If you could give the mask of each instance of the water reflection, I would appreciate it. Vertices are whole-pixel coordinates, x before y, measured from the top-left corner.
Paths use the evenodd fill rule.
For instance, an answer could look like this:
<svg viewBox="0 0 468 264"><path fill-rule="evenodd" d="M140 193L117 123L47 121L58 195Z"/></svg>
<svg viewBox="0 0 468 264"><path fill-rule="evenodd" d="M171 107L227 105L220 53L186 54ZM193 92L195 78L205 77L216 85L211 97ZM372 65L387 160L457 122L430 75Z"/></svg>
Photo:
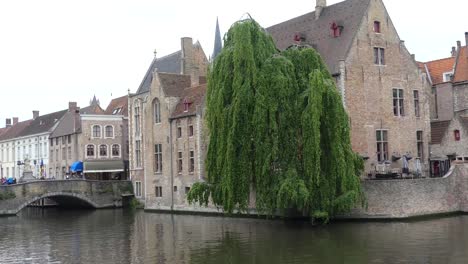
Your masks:
<svg viewBox="0 0 468 264"><path fill-rule="evenodd" d="M464 263L468 257L467 230L468 216L462 216L419 222L363 223L337 223L322 227L314 227L304 222L268 221L264 220L158 214L117 210L83 211L70 211L54 209L43 210L29 207L17 217L0 218L0 263L240 263L244 264L249 263Z"/></svg>

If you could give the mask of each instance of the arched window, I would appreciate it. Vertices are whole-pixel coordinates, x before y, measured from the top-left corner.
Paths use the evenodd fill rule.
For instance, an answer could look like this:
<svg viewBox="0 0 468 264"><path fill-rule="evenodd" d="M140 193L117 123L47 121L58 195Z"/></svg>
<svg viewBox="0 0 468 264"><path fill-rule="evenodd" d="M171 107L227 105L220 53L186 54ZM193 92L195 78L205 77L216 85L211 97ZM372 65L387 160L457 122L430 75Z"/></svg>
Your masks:
<svg viewBox="0 0 468 264"><path fill-rule="evenodd" d="M109 125L105 127L105 137L108 138L112 138L114 137L114 133L113 126Z"/></svg>
<svg viewBox="0 0 468 264"><path fill-rule="evenodd" d="M140 109L138 105L136 107L135 105L134 112L135 130L135 134L138 135L140 135Z"/></svg>
<svg viewBox="0 0 468 264"><path fill-rule="evenodd" d="M120 145L116 144L112 145L112 155L113 157L117 157L120 156Z"/></svg>
<svg viewBox="0 0 468 264"><path fill-rule="evenodd" d="M161 119L160 104L159 100L156 98L153 103L154 120L155 123L161 123Z"/></svg>
<svg viewBox="0 0 468 264"><path fill-rule="evenodd" d="M107 145L100 145L99 150L99 156L107 156Z"/></svg>
<svg viewBox="0 0 468 264"><path fill-rule="evenodd" d="M92 129L92 132L93 138L100 138L101 136L101 127L98 125L94 125Z"/></svg>
<svg viewBox="0 0 468 264"><path fill-rule="evenodd" d="M94 145L87 145L86 151L86 155L89 157L94 157L95 154L94 149Z"/></svg>

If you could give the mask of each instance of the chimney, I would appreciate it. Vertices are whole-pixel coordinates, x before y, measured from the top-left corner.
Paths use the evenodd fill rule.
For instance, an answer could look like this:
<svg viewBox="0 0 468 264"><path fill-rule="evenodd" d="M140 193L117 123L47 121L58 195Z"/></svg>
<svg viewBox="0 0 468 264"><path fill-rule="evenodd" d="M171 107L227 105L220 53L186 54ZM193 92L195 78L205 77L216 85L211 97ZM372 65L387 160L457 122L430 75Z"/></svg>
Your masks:
<svg viewBox="0 0 468 264"><path fill-rule="evenodd" d="M35 120L38 116L39 118L39 111L35 110L33 112L33 120Z"/></svg>
<svg viewBox="0 0 468 264"><path fill-rule="evenodd" d="M326 7L326 0L316 0L315 17L316 21L317 20L319 19L323 9Z"/></svg>
<svg viewBox="0 0 468 264"><path fill-rule="evenodd" d="M68 111L74 113L77 108L77 103L75 102L69 102L69 104Z"/></svg>
<svg viewBox="0 0 468 264"><path fill-rule="evenodd" d="M194 87L200 85L200 78L199 73L198 66L194 66L193 69L190 74L191 76L191 86Z"/></svg>
<svg viewBox="0 0 468 264"><path fill-rule="evenodd" d="M194 65L193 60L194 54L192 38L188 37L182 37L181 40L182 61L181 66L181 74L191 74L193 63Z"/></svg>
<svg viewBox="0 0 468 264"><path fill-rule="evenodd" d="M465 32L465 45L468 46L468 32Z"/></svg>
<svg viewBox="0 0 468 264"><path fill-rule="evenodd" d="M411 57L413 61L416 61L415 54L411 54Z"/></svg>
<svg viewBox="0 0 468 264"><path fill-rule="evenodd" d="M457 52L455 46L452 47L451 55L452 57L456 57Z"/></svg>
<svg viewBox="0 0 468 264"><path fill-rule="evenodd" d="M6 119L6 123L5 127L7 128L12 126L11 121L11 119L9 118Z"/></svg>
<svg viewBox="0 0 468 264"><path fill-rule="evenodd" d="M19 117L13 117L13 125L16 125L17 124L19 119L17 118Z"/></svg>
<svg viewBox="0 0 468 264"><path fill-rule="evenodd" d="M457 50L460 51L461 47L461 41L457 41Z"/></svg>

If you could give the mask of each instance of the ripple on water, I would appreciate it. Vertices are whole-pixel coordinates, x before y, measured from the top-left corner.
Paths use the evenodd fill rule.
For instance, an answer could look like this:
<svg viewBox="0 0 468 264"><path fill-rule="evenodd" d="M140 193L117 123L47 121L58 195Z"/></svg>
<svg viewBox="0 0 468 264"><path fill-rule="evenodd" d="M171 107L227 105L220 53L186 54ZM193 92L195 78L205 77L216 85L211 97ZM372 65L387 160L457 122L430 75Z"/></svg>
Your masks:
<svg viewBox="0 0 468 264"><path fill-rule="evenodd" d="M140 211L133 213L120 210L74 211L51 209L44 210L28 208L17 217L8 217L0 218L0 263L180 263L383 263L464 263L468 256L468 216L460 216L415 222L363 223L336 223L325 227L315 226L302 222L290 222L214 217L191 216L145 213Z"/></svg>

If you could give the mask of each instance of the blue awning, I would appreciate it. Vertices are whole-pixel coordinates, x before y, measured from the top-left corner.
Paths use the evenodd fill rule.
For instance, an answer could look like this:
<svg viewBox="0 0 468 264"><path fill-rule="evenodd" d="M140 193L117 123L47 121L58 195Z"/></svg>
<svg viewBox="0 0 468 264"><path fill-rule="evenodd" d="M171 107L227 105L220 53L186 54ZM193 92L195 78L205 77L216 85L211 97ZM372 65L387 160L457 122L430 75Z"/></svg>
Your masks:
<svg viewBox="0 0 468 264"><path fill-rule="evenodd" d="M83 170L83 162L79 161L77 161L73 163L70 168L71 172L82 172Z"/></svg>

